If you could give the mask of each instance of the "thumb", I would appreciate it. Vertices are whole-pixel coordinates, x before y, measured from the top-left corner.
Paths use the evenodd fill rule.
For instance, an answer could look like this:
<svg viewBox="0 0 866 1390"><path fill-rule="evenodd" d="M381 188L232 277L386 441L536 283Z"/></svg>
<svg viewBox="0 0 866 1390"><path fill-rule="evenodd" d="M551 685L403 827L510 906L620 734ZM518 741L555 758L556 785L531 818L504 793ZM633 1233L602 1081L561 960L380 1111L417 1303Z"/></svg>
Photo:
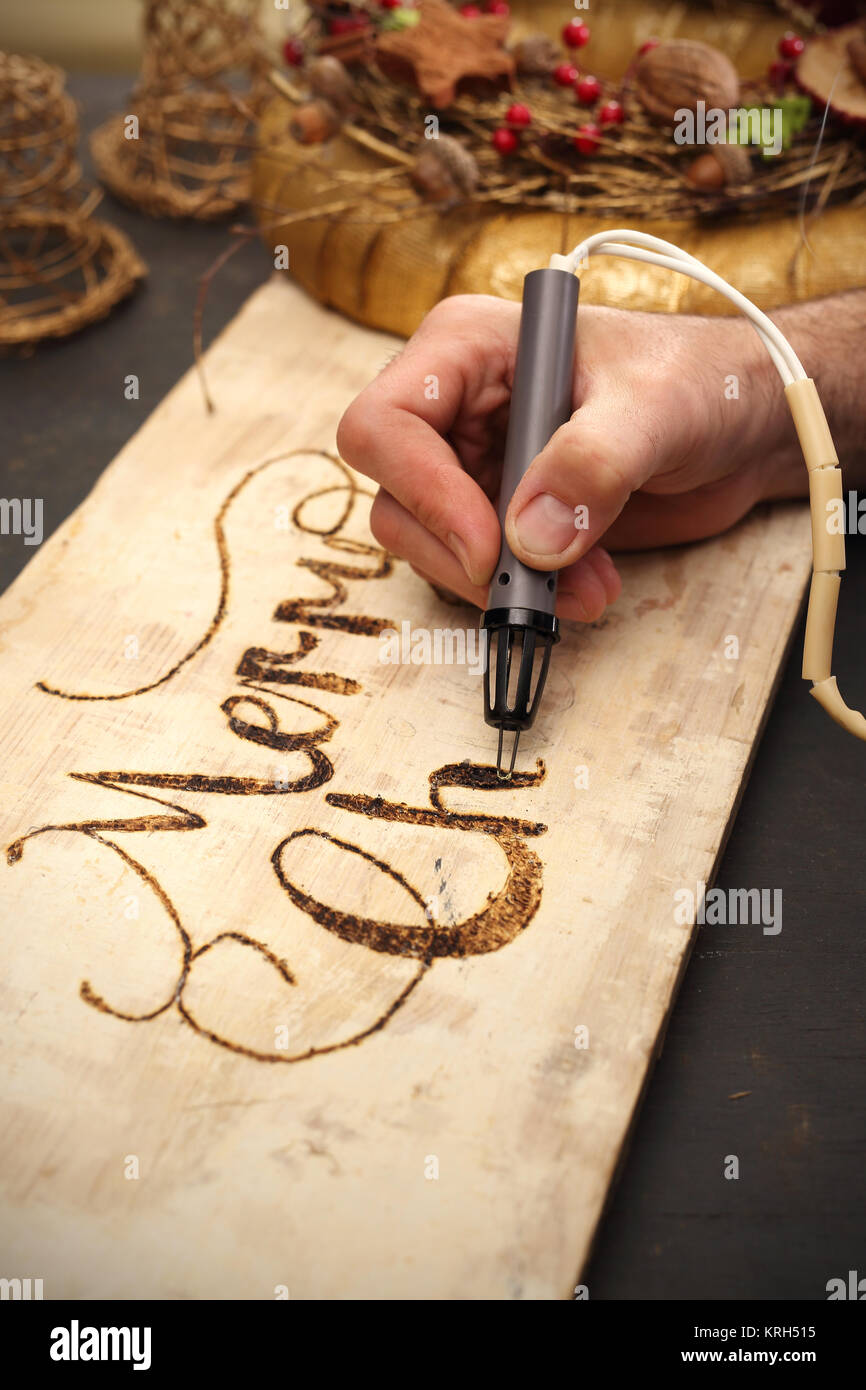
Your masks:
<svg viewBox="0 0 866 1390"><path fill-rule="evenodd" d="M657 466L657 447L644 426L634 421L624 424L617 417L615 399L608 398L603 407L593 402L580 407L565 424L558 429L543 450L537 455L515 492L505 519L506 538L514 554L527 565L541 569L558 569L579 559L600 539L624 507L631 493L651 477Z"/></svg>

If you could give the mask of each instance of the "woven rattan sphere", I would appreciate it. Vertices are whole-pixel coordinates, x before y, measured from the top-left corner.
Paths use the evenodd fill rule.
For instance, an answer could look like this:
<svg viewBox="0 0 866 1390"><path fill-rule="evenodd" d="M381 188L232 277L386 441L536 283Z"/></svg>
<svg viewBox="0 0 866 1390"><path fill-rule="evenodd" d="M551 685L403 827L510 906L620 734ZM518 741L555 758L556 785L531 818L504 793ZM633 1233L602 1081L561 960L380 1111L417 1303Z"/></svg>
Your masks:
<svg viewBox="0 0 866 1390"><path fill-rule="evenodd" d="M266 77L270 62L260 34L258 0L147 0L144 15L144 50L140 75L126 113L112 117L94 132L90 143L100 178L120 199L152 215L209 219L226 216L247 200L249 193L249 160L257 115L269 90Z"/></svg>
<svg viewBox="0 0 866 1390"><path fill-rule="evenodd" d="M35 57L0 53L0 203L7 205L24 201L42 203L59 201L80 174L77 161L78 125L75 104L65 90L65 79L61 70Z"/></svg>

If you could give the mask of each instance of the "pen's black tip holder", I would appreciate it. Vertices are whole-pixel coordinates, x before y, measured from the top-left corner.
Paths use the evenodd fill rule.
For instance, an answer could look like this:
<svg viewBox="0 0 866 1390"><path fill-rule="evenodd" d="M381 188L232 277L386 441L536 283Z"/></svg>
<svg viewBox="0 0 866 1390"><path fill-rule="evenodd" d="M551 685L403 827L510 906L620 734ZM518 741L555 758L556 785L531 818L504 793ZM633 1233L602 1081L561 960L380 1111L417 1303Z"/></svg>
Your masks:
<svg viewBox="0 0 866 1390"><path fill-rule="evenodd" d="M485 611L481 624L487 635L487 650L484 676L485 722L501 730L521 731L530 728L537 712L547 676L552 646L560 640L556 616L531 609L503 608Z"/></svg>

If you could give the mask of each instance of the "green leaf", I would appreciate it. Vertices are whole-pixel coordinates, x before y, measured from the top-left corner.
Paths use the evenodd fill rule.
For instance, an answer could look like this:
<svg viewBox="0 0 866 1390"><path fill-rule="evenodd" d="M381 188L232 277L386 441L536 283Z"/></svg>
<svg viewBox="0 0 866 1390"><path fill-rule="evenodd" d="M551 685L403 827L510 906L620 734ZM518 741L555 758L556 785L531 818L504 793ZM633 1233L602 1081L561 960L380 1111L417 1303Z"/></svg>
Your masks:
<svg viewBox="0 0 866 1390"><path fill-rule="evenodd" d="M774 109L781 111L782 125L782 147L787 148L791 143L795 135L806 126L811 115L811 100L806 94L780 98L775 104ZM767 157L772 157L765 148L763 154Z"/></svg>
<svg viewBox="0 0 866 1390"><path fill-rule="evenodd" d="M781 98L776 104L783 113L783 122L793 135L805 127L811 115L811 100L808 95L796 95L789 97Z"/></svg>
<svg viewBox="0 0 866 1390"><path fill-rule="evenodd" d="M381 21L381 27L385 30L404 30L412 27L419 23L421 16L419 9L402 8L388 11Z"/></svg>

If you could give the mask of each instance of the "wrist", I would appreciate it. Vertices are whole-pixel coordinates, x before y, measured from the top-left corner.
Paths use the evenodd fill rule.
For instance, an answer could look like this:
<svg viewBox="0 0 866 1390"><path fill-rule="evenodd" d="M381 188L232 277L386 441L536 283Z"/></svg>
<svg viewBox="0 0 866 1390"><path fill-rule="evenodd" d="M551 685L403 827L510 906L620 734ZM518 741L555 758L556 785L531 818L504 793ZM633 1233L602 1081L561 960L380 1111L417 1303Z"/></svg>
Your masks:
<svg viewBox="0 0 866 1390"><path fill-rule="evenodd" d="M720 326L718 348L714 355L723 372L725 384L724 396L731 428L723 442L734 467L757 472L760 499L805 496L808 492L808 478L780 376L763 342L751 325L743 319L725 319Z"/></svg>

